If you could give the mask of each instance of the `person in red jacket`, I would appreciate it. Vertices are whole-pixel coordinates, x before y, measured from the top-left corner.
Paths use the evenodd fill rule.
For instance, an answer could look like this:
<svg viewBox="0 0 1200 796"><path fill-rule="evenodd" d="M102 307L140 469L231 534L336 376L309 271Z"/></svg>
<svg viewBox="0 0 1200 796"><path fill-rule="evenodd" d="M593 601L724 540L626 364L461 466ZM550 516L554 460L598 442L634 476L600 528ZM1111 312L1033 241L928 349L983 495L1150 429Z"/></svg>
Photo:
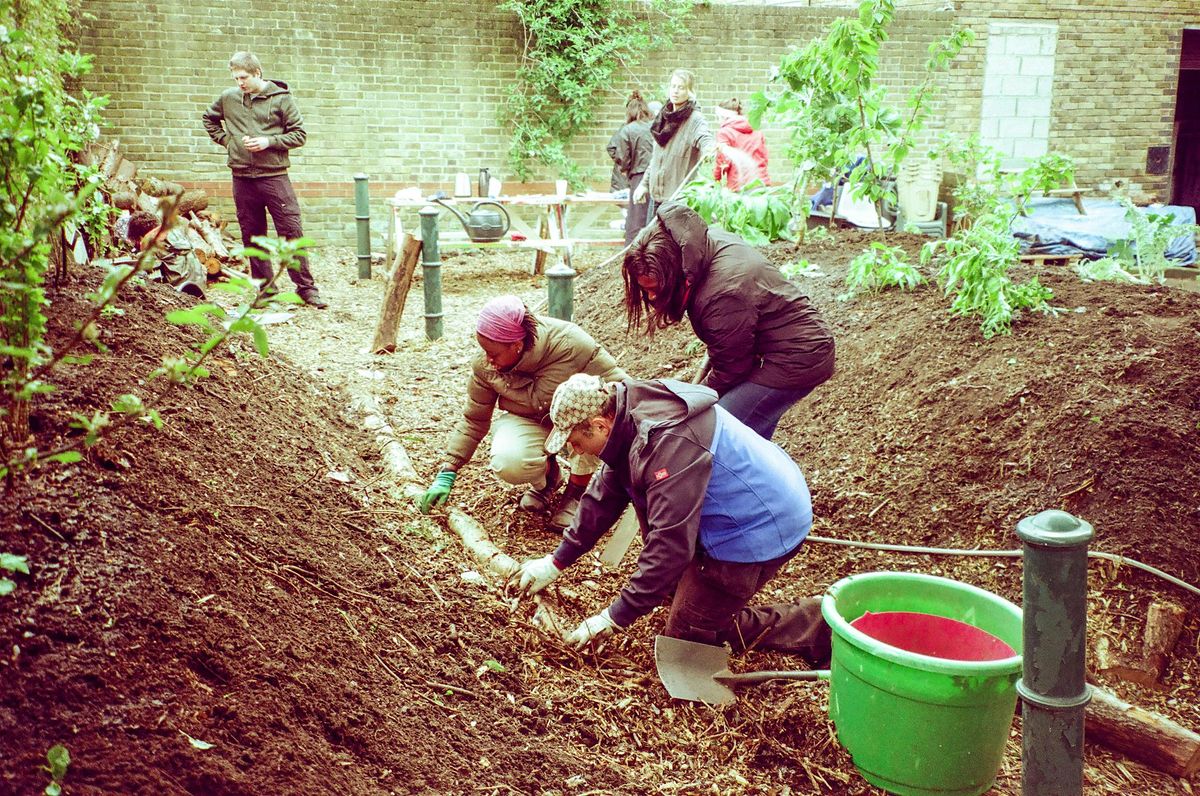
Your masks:
<svg viewBox="0 0 1200 796"><path fill-rule="evenodd" d="M769 185L767 148L761 132L752 130L746 118L742 113L742 105L738 99L732 98L719 104L716 111L720 125L716 137L718 148L714 172L714 179L725 182L731 190L740 190L756 178L764 185Z"/></svg>

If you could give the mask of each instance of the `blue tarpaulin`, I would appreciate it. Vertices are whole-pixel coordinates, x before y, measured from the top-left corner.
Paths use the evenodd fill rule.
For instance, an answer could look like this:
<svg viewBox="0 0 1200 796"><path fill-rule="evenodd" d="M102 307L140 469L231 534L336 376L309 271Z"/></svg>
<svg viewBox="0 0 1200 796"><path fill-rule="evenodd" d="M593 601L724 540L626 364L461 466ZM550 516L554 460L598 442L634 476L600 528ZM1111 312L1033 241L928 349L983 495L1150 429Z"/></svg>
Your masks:
<svg viewBox="0 0 1200 796"><path fill-rule="evenodd" d="M1126 219L1126 209L1118 202L1106 199L1082 199L1087 215L1080 215L1071 198L1030 198L1026 204L1027 216L1017 216L1012 225L1012 232L1021 242L1022 253L1076 255L1095 260L1105 256L1112 244L1124 240L1132 241L1131 223ZM1187 229L1167 247L1166 257L1183 265L1196 263L1197 249L1191 226L1196 225L1196 212L1191 206L1167 206L1137 208L1140 212L1171 215L1174 224L1187 225Z"/></svg>

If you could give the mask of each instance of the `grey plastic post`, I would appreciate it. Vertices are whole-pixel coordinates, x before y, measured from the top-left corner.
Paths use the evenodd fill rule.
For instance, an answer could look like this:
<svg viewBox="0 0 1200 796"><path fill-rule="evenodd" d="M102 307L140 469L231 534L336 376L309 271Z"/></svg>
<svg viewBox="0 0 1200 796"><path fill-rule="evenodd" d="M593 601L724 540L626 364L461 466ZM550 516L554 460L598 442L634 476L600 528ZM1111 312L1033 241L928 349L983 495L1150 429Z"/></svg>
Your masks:
<svg viewBox="0 0 1200 796"><path fill-rule="evenodd" d="M438 243L438 208L427 206L419 210L422 241L421 255L422 259L425 321L427 339L432 340L440 339L443 335L443 318L441 280L441 264Z"/></svg>
<svg viewBox="0 0 1200 796"><path fill-rule="evenodd" d="M371 275L371 261L368 176L362 173L354 175L357 237L358 279L369 279Z"/></svg>
<svg viewBox="0 0 1200 796"><path fill-rule="evenodd" d="M1063 511L1048 510L1018 522L1017 533L1024 543L1023 607L1023 676L1015 685L1022 702L1022 796L1080 796L1083 792L1084 711L1091 694L1085 679L1086 628L1087 548L1094 535L1093 526Z"/></svg>
<svg viewBox="0 0 1200 796"><path fill-rule="evenodd" d="M550 315L561 320L571 321L573 313L573 296L574 282L577 272L564 262L561 261L546 271L548 299L548 311Z"/></svg>

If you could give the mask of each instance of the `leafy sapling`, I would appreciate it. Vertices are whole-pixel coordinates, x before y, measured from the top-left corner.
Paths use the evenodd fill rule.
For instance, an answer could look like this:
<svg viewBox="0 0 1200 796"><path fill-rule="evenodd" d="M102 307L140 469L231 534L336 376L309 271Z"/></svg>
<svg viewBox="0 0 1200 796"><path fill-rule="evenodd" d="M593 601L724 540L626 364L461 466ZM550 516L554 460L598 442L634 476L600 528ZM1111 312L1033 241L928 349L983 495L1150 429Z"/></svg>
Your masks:
<svg viewBox="0 0 1200 796"><path fill-rule="evenodd" d="M9 573L18 573L26 575L30 574L27 557L8 553L0 553L0 568ZM0 577L0 596L6 596L12 593L16 587L16 583L8 577Z"/></svg>
<svg viewBox="0 0 1200 796"><path fill-rule="evenodd" d="M851 262L846 280L848 291L839 296L839 300L847 300L862 292L874 293L890 287L899 287L904 290L911 290L926 281L918 268L906 261L903 250L899 247L889 247L879 241L871 242L870 248Z"/></svg>
<svg viewBox="0 0 1200 796"><path fill-rule="evenodd" d="M68 767L71 761L69 753L66 747L60 744L56 744L48 750L46 755L48 764L42 768L51 775L51 782L43 789L44 796L60 796L63 792L63 781L66 775Z"/></svg>

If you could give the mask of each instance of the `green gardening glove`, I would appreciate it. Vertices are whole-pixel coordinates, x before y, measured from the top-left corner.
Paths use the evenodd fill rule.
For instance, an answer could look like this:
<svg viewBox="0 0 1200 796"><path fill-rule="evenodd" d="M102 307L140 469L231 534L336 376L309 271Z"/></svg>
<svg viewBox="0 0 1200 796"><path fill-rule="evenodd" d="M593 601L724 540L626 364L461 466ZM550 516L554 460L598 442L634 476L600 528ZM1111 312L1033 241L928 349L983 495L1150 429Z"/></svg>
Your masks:
<svg viewBox="0 0 1200 796"><path fill-rule="evenodd" d="M431 509L443 505L447 500L456 477L456 471L443 470L438 473L430 487L417 499L420 512L427 515Z"/></svg>

